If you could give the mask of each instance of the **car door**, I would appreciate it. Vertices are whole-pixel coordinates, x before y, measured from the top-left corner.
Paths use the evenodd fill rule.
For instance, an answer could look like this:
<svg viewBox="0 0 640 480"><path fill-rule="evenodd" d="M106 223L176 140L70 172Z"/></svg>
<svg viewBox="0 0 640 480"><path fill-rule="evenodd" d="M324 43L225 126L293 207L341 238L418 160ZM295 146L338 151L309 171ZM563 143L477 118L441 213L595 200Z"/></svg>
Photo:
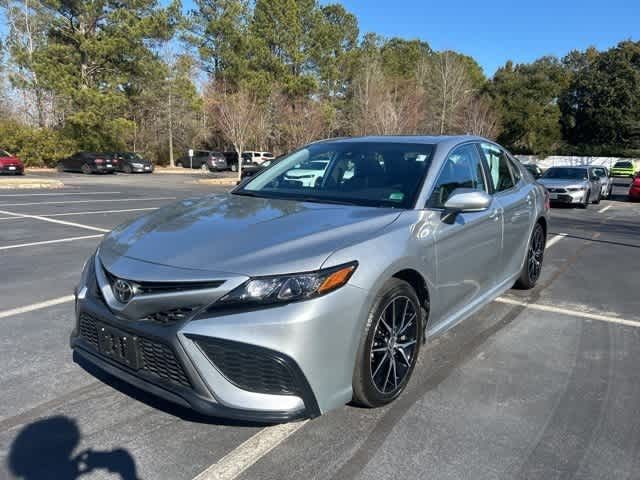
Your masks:
<svg viewBox="0 0 640 480"><path fill-rule="evenodd" d="M599 177L596 172L594 168L588 168L588 176L591 187L591 191L590 200L593 201L597 201L600 196L601 196L602 184Z"/></svg>
<svg viewBox="0 0 640 480"><path fill-rule="evenodd" d="M498 277L498 283L504 281L520 272L526 253L532 226L532 221L535 214L535 200L534 185L523 180L523 176L517 161L512 159L502 148L490 143L482 142L480 146L489 169L494 195L501 207L503 214L503 225L501 266Z"/></svg>
<svg viewBox="0 0 640 480"><path fill-rule="evenodd" d="M86 155L85 153L78 153L73 156L72 156L70 160L70 164L68 168L71 170L80 171Z"/></svg>
<svg viewBox="0 0 640 480"><path fill-rule="evenodd" d="M471 188L491 192L487 177L479 151L474 143L469 143L457 147L450 153L443 164L426 205L428 209L442 210L441 218L436 225L434 233L435 245L437 290L439 309L438 315L439 323L445 322L495 285L496 269L500 259L501 213L499 203L494 201L486 211L459 213L452 217L444 211L443 206L456 188ZM437 324L431 327L437 328Z"/></svg>

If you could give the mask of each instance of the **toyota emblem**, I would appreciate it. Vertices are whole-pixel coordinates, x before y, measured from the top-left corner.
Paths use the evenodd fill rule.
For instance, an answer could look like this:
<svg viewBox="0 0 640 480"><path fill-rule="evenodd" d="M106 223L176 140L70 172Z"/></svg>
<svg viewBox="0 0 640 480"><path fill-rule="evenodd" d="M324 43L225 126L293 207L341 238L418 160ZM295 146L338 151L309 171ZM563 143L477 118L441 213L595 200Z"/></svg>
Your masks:
<svg viewBox="0 0 640 480"><path fill-rule="evenodd" d="M113 288L114 294L117 300L121 303L125 304L129 302L133 297L135 292L133 287L127 280L117 279L113 284Z"/></svg>

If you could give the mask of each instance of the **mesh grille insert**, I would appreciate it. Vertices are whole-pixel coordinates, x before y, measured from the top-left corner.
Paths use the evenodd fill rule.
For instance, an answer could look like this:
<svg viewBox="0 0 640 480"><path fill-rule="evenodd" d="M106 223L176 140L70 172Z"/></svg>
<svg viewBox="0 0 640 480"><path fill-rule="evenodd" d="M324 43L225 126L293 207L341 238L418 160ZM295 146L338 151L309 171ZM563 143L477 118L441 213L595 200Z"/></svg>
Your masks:
<svg viewBox="0 0 640 480"><path fill-rule="evenodd" d="M201 349L228 380L242 389L258 393L275 394L299 394L299 389L294 374L285 361L275 352L263 348L225 340L199 337L195 341Z"/></svg>
<svg viewBox="0 0 640 480"><path fill-rule="evenodd" d="M185 387L191 387L191 384L181 364L169 346L143 337L138 336L138 353L140 360L140 370L157 378ZM79 335L89 343L94 348L99 352L98 329L97 322L90 316L83 313L79 319Z"/></svg>

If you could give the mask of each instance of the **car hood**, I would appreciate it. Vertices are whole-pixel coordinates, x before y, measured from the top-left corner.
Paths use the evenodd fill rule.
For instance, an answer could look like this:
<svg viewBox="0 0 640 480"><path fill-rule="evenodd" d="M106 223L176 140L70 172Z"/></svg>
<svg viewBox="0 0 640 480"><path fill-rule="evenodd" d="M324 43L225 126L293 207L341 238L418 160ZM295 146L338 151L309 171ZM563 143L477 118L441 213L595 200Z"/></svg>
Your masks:
<svg viewBox="0 0 640 480"><path fill-rule="evenodd" d="M401 213L394 209L312 203L249 197L227 194L183 200L119 226L106 236L100 248L100 258L107 270L117 262L119 266L127 259L136 260L184 269L217 272L254 276L310 271L320 268L329 255L336 250L368 238L394 221Z"/></svg>
<svg viewBox="0 0 640 480"><path fill-rule="evenodd" d="M585 180L559 179L547 179L542 178L537 181L548 188L582 188L589 183Z"/></svg>

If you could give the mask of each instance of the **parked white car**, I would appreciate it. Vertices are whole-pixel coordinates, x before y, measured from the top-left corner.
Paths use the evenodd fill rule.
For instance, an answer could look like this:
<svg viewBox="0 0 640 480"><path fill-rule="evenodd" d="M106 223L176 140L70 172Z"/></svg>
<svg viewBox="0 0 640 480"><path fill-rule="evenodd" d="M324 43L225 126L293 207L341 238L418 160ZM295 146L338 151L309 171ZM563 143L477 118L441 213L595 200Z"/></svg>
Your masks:
<svg viewBox="0 0 640 480"><path fill-rule="evenodd" d="M302 164L297 168L292 169L287 172L285 176L285 180L297 181L301 182L301 187L314 187L316 180L324 176L325 171L329 163L329 160L316 160L308 162Z"/></svg>
<svg viewBox="0 0 640 480"><path fill-rule="evenodd" d="M268 160L273 160L275 157L273 153L264 151L244 151L243 154L243 161L249 161L253 163L260 164Z"/></svg>

